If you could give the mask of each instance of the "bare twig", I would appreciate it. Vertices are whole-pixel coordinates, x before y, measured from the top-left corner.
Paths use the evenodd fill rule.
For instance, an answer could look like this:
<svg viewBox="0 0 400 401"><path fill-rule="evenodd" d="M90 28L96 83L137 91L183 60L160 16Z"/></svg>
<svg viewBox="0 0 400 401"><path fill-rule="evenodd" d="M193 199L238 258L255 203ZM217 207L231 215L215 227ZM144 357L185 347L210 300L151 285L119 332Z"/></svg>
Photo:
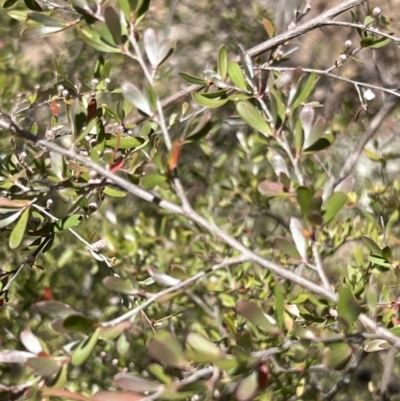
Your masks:
<svg viewBox="0 0 400 401"><path fill-rule="evenodd" d="M306 68L300 67L305 72L313 72L317 74L335 79L353 85L357 90L357 87L362 87L386 93L400 98L400 92L397 88L395 89L390 89L375 85L342 77L338 75L331 73L326 70L315 69L311 68ZM256 69L274 71L290 71L296 69L293 67L285 67L265 66L260 67L255 67Z"/></svg>
<svg viewBox="0 0 400 401"><path fill-rule="evenodd" d="M324 287L327 289L331 288L329 280L326 274L322 259L318 249L318 246L316 242L313 242L311 246L315 264L316 269Z"/></svg>
<svg viewBox="0 0 400 401"><path fill-rule="evenodd" d="M360 136L354 149L351 154L347 157L346 161L335 183L335 186L348 177L352 170L360 155L368 141L369 141L376 132L381 125L384 120L394 109L400 102L396 99L391 98L385 101L381 107L378 112L372 119L366 131Z"/></svg>

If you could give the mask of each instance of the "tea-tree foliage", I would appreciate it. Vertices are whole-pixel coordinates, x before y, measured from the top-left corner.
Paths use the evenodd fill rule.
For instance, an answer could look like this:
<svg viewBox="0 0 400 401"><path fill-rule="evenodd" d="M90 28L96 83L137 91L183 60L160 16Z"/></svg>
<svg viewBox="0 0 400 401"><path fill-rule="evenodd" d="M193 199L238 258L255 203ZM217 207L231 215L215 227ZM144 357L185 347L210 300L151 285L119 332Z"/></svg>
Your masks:
<svg viewBox="0 0 400 401"><path fill-rule="evenodd" d="M121 0L114 2L8 0L3 3L0 78L1 85L0 220L1 251L0 290L1 315L0 390L4 399L136 400L175 399L227 399L245 400L330 399L353 391L356 398L378 390L383 400L389 393L396 349L400 344L397 301L398 261L396 230L399 214L396 141L390 131L396 121L397 87L382 75L376 79L356 79L372 69L373 57L394 57L387 49L399 40L379 8L372 8L362 0L346 1L311 19L312 1L304 1L295 12L289 30L278 35L272 12L254 4L253 30L241 14L217 2L198 7L172 2L170 9L160 2ZM331 26L344 37L324 36L324 47L330 47L331 66L321 69L321 60L305 65L295 46L306 32ZM199 13L199 21L221 26L210 53L200 46L211 38L205 31L190 43L191 31L175 43L167 36L187 11ZM383 356L387 358L382 375L376 367ZM373 384L360 390L353 387L371 379ZM217 43L232 34L237 42ZM326 94L338 90L339 102ZM184 62L186 53L199 59Z"/></svg>

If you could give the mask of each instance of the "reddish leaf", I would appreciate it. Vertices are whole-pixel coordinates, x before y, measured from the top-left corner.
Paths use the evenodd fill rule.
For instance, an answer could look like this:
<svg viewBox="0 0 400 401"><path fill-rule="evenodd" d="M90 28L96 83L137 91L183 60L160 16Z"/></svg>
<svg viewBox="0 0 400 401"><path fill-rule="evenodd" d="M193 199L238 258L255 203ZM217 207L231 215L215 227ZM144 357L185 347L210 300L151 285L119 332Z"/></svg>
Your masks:
<svg viewBox="0 0 400 401"><path fill-rule="evenodd" d="M269 368L267 364L265 363L260 363L259 367L258 368L258 389L261 390L265 389L268 385L269 373Z"/></svg>
<svg viewBox="0 0 400 401"><path fill-rule="evenodd" d="M114 161L114 162L110 167L110 171L114 173L118 171L123 167L124 163L124 159L125 158L121 157Z"/></svg>
<svg viewBox="0 0 400 401"><path fill-rule="evenodd" d="M182 142L178 140L179 141L174 142L172 147L169 159L169 165L168 167L170 172L174 170L177 167L179 159L180 151L182 143Z"/></svg>
<svg viewBox="0 0 400 401"><path fill-rule="evenodd" d="M89 122L96 117L97 103L97 102L95 98L92 98L89 102L87 108L87 122Z"/></svg>
<svg viewBox="0 0 400 401"><path fill-rule="evenodd" d="M52 114L54 117L58 117L59 115L60 108L57 102L53 100L50 104L50 110Z"/></svg>

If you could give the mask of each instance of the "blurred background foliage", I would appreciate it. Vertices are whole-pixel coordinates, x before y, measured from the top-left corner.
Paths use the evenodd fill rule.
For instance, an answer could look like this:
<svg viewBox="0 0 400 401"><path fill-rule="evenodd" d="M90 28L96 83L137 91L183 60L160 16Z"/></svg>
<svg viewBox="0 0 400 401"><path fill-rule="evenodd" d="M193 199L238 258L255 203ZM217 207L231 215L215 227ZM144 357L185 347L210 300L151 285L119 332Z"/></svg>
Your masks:
<svg viewBox="0 0 400 401"><path fill-rule="evenodd" d="M125 370L161 381L185 378L179 369L155 358L151 342L155 332L164 329L173 334L182 346L188 333L197 333L239 360L218 384L208 383L216 399L230 399L234 391L224 382L242 382L267 368L265 387L258 383L258 400L320 399L342 378L344 364L365 344L361 338L338 343L348 346L339 350L304 335L308 330L317 338L346 335L347 330L329 314L331 304L248 262L215 271L191 286L157 301L138 314L133 324L113 339L99 340L88 360L82 365L68 366L67 389L88 395L99 389L115 388L114 375ZM110 261L111 267L96 258L70 231L57 233L50 251L39 254L32 266L25 266L10 287L0 313L0 350L21 349L20 332L29 330L45 342L54 356L69 355L63 346L86 337L82 331L70 332L56 327L53 318L39 309L36 303L53 300L65 304L86 317L102 323L114 319L143 301L140 295L131 296L110 290L103 280L115 274L130 281L142 291L156 293L164 287L151 279L153 267L175 278L186 279L229 257L237 256L237 252L194 223L130 195L114 193L112 197L98 189L88 193L69 188L41 192L38 196L42 209L52 200L51 214L59 218L70 215L73 203L83 194L87 199L78 204L78 213L85 218L74 230L89 243L103 240L102 254ZM290 217L302 218L303 211L294 197L261 195L257 185L266 180L277 181L276 159L283 153L265 136L246 125L233 125L230 119L238 115L232 103L206 112L207 134L182 144L178 174L194 209L245 245L270 260L317 282L316 272L307 269L288 249L282 239L293 242L289 227ZM317 241L330 279L338 289L346 282L363 309L375 306L372 316L390 328L397 326L397 283L399 190L398 173L399 142L395 135L400 119L396 110L384 121L354 170L355 185L347 195L346 206L333 221L317 229ZM68 127L68 115L62 107L58 116L51 109L50 97L62 97L69 81L82 88L81 107L85 110L94 92L98 103L127 110L127 121L137 113L121 95L120 86L128 80L140 88L145 79L137 63L119 53L100 53L84 43L75 28L40 38L11 12L26 10L27 3L18 2L0 12L0 110L16 116L18 123L46 139L54 126ZM175 93L187 85L178 72L202 77L217 64L218 48L224 43L232 60L241 44L246 50L268 38L261 19L271 20L277 32L284 32L293 19L296 1L171 1L150 1L149 9L137 31L140 43L148 26L169 36L174 44L174 55L155 73L156 90L161 99ZM311 99L325 105L315 113L327 120L327 129L335 140L333 147L302 158L302 167L307 184L318 192L329 178L339 172L357 138L364 132L385 98L380 92L364 112L353 87L322 76ZM53 175L78 174L72 165L60 165L56 158L46 163L43 150L29 142L3 131L0 136L1 192L15 198L9 184L29 186L24 179L45 187L58 182ZM284 46L289 58L281 66L326 69L335 64L344 50L346 39L358 47L357 31L331 26L310 33ZM394 43L379 49L363 48L341 68L341 76L391 88L397 87L398 51ZM128 158L120 174L144 185L143 176L156 172L165 179L160 185L145 184L164 198L177 202L167 177L168 153L157 130L145 149L152 157L145 157L141 152L123 153ZM375 352L365 358L337 399L372 399L382 376L384 353ZM193 101L166 110L172 140L177 140L185 130L191 132L202 117ZM1 274L17 268L31 252L28 239L13 249L9 248L10 227L0 229ZM238 309L238 301L255 300L279 327L279 333L262 329ZM4 387L30 381L36 369L16 364L0 364L0 382ZM362 22L375 6L380 6L393 33L398 28L397 16L389 12L398 2L374 1L354 10ZM381 266L369 259L372 249L360 241L366 235L382 248L390 246L391 258L380 257ZM295 324L296 314L279 310L279 299L286 305L302 306L302 324ZM281 347L279 353L259 365L253 353ZM309 19L337 2L313 1ZM78 17L71 11L56 10L54 15L73 22ZM0 399L27 399L31 394L11 395L5 391ZM395 366L389 391L399 393ZM235 399L252 399L251 390L242 389ZM194 117L174 123L187 109ZM188 389L187 399L198 391L206 400L208 392ZM144 124L130 127L137 137ZM110 74L104 74L105 63L110 64ZM107 120L106 132L116 125ZM350 326L352 334L363 328ZM166 399L186 398L175 394ZM54 376L49 376L46 383L50 386ZM342 18L351 21L350 12ZM61 144L64 137L53 139ZM93 202L97 210L88 209ZM262 55L260 63L269 59Z"/></svg>

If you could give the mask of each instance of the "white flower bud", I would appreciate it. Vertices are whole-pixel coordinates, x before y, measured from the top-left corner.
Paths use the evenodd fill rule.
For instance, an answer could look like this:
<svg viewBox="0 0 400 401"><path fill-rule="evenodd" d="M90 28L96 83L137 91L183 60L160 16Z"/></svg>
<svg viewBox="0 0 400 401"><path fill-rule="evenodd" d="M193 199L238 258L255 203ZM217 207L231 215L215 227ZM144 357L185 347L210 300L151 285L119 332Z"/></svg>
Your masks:
<svg viewBox="0 0 400 401"><path fill-rule="evenodd" d="M346 48L350 48L352 45L352 41L350 40L346 40L345 42L345 46Z"/></svg>
<svg viewBox="0 0 400 401"><path fill-rule="evenodd" d="M378 17L381 13L381 9L379 7L375 7L372 11L372 15L375 17Z"/></svg>
<svg viewBox="0 0 400 401"><path fill-rule="evenodd" d="M376 97L374 93L371 89L367 89L364 93L364 99L369 102L373 100Z"/></svg>

